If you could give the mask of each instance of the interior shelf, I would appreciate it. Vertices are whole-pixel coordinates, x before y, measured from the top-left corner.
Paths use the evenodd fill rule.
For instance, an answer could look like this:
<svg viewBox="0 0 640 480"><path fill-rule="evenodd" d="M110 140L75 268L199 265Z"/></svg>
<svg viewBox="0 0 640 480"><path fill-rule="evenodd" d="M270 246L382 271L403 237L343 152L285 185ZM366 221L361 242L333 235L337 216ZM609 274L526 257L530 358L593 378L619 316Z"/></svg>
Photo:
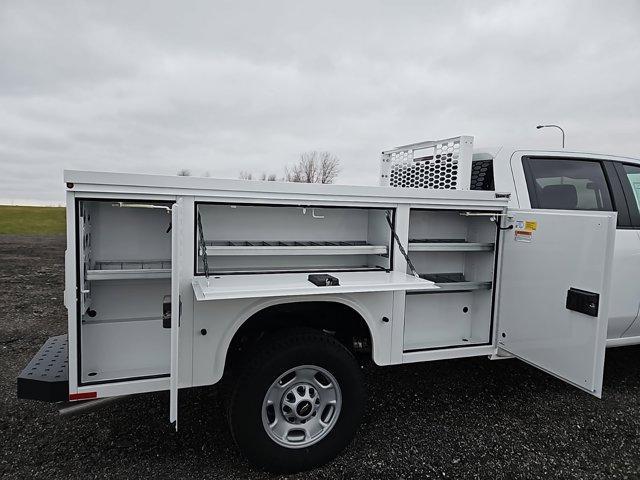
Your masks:
<svg viewBox="0 0 640 480"><path fill-rule="evenodd" d="M147 317L118 318L100 319L98 320L90 318L83 318L82 323L88 325L108 324L115 323L141 322L151 321L152 322L158 322L162 321L162 318L158 316L149 316Z"/></svg>
<svg viewBox="0 0 640 480"><path fill-rule="evenodd" d="M294 273L298 271L302 271L311 273L316 272L335 272L354 271L358 272L379 271L387 271L382 267L364 265L358 266L323 266L303 266L299 267L279 266L266 267L260 270L260 273ZM219 268L214 271L215 274L240 274L255 273L255 267L236 267L234 268Z"/></svg>
<svg viewBox="0 0 640 480"><path fill-rule="evenodd" d="M224 256L256 256L279 255L303 255L307 256L318 255L388 255L388 249L386 245L371 245L363 241L212 241L206 243L207 255Z"/></svg>
<svg viewBox="0 0 640 480"><path fill-rule="evenodd" d="M420 277L433 282L440 288L440 291L460 291L481 290L492 289L492 281L467 281L465 278L463 273L437 273L435 274L420 274Z"/></svg>
<svg viewBox="0 0 640 480"><path fill-rule="evenodd" d="M171 274L171 260L153 260L151 261L110 261L96 262L91 269L87 269L86 279L90 281L109 280L148 279L170 278Z"/></svg>
<svg viewBox="0 0 640 480"><path fill-rule="evenodd" d="M494 243L482 242L468 242L463 239L409 239L409 251L490 251L494 251Z"/></svg>
<svg viewBox="0 0 640 480"><path fill-rule="evenodd" d="M414 345L409 341L405 344L404 353L413 351L438 348L440 349L449 347L470 346L488 344L487 338L469 336L467 337L455 337L432 340L427 344L421 342Z"/></svg>

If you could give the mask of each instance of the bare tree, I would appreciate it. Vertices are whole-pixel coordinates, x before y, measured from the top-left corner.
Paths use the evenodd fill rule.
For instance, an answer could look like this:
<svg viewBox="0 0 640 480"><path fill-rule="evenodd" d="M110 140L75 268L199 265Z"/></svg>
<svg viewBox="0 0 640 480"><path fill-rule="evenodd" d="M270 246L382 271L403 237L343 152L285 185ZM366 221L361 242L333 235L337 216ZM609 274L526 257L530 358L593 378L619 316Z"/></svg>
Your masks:
<svg viewBox="0 0 640 480"><path fill-rule="evenodd" d="M277 177L276 174L263 172L259 177L254 177L253 173L248 171L241 171L238 178L245 180L249 180L272 181L277 181Z"/></svg>
<svg viewBox="0 0 640 480"><path fill-rule="evenodd" d="M268 174L265 172L263 172L260 177L260 180L263 181L276 181L277 178L276 174Z"/></svg>
<svg viewBox="0 0 640 480"><path fill-rule="evenodd" d="M191 171L188 169L179 169L177 173L178 176L191 176Z"/></svg>
<svg viewBox="0 0 640 480"><path fill-rule="evenodd" d="M330 152L326 151L309 151L301 154L297 163L290 167L285 167L285 180L289 182L308 183L333 183L340 171L339 163L339 158Z"/></svg>

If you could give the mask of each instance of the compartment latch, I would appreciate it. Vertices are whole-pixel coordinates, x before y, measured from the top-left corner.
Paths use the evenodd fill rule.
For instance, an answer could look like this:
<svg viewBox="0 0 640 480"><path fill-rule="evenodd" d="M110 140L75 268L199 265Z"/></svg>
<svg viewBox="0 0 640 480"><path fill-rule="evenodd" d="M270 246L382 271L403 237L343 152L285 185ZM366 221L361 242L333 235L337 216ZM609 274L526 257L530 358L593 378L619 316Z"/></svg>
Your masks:
<svg viewBox="0 0 640 480"><path fill-rule="evenodd" d="M570 288L567 293L566 306L567 309L595 317L598 317L599 305L599 294L575 288Z"/></svg>
<svg viewBox="0 0 640 480"><path fill-rule="evenodd" d="M167 328L167 329L171 328L171 321L172 317L171 312L171 296L166 294L163 298L162 311L162 324L163 328ZM179 318L181 317L182 307L182 303L180 298L179 300Z"/></svg>

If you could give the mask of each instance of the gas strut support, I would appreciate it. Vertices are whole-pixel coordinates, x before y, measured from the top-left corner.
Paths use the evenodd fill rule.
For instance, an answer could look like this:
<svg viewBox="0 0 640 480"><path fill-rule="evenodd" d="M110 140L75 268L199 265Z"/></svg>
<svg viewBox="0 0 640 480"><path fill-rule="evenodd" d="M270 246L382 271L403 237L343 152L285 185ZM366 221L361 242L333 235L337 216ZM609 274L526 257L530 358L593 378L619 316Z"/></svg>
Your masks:
<svg viewBox="0 0 640 480"><path fill-rule="evenodd" d="M391 219L391 215L389 210L385 210L385 217L390 228L392 234L394 238L398 245L400 252L405 259L412 273L416 278L420 278L420 277L403 246L396 232Z"/></svg>

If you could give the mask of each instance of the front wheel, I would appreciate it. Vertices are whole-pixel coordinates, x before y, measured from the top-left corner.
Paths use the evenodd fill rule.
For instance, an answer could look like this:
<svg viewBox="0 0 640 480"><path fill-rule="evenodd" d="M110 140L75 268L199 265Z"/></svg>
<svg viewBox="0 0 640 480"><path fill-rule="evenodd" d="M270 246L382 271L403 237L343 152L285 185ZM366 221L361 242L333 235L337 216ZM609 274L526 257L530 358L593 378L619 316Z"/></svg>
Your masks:
<svg viewBox="0 0 640 480"><path fill-rule="evenodd" d="M364 406L364 386L360 369L353 355L340 343L330 336L313 330L297 330L265 338L252 353L237 381L231 397L229 417L232 434L243 454L255 465L273 471L299 471L315 467L332 459L351 441L360 423Z"/></svg>

